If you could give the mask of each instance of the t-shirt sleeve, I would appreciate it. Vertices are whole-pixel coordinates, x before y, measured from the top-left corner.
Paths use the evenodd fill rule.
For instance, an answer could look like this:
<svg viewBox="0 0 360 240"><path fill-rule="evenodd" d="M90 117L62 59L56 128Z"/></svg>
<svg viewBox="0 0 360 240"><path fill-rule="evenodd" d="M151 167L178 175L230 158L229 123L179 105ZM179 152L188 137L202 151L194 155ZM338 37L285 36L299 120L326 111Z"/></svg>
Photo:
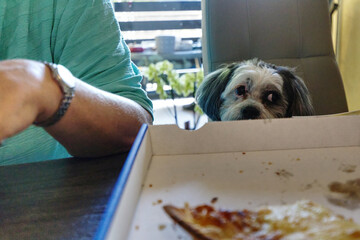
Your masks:
<svg viewBox="0 0 360 240"><path fill-rule="evenodd" d="M53 55L53 61L69 68L76 77L98 88L130 99L138 103L152 115L153 106L145 91L141 87L142 76L139 70L131 60L129 48L126 44L122 35L110 1L102 0L79 0L75 1L69 1L65 8L60 13L56 13L53 29L53 36L51 39L51 44Z"/></svg>

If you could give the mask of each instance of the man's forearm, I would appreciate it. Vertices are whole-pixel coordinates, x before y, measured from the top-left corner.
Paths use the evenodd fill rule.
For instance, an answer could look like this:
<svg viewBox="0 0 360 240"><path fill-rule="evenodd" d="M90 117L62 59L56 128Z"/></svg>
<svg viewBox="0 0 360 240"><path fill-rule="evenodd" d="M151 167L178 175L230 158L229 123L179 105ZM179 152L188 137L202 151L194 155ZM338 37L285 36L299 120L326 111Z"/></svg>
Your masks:
<svg viewBox="0 0 360 240"><path fill-rule="evenodd" d="M129 150L142 124L146 123L150 124L152 120L150 114L138 104L128 99L97 89L79 80L76 82L76 91L75 96L68 110L65 115L59 122L52 126L45 129L67 149L71 155L82 157L94 157L107 155Z"/></svg>
<svg viewBox="0 0 360 240"><path fill-rule="evenodd" d="M103 91L76 79L75 95L63 117L59 121L45 129L67 149L73 156L88 157L103 156L129 150L142 123L151 123L150 114L134 101ZM0 131L0 141L13 136L35 123L41 123L51 118L58 110L64 96L61 87L52 75L50 69L40 62L23 59L0 61Z"/></svg>

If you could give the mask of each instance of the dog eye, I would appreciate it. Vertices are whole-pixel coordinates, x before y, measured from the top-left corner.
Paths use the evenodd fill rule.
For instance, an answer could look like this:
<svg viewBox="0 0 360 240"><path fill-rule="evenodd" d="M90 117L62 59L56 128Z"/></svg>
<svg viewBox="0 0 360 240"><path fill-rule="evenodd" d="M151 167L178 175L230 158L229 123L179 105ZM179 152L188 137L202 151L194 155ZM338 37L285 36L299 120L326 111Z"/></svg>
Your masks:
<svg viewBox="0 0 360 240"><path fill-rule="evenodd" d="M278 93L271 91L272 92L268 92L267 96L266 94L266 99L268 102L275 103L279 100L280 97Z"/></svg>
<svg viewBox="0 0 360 240"><path fill-rule="evenodd" d="M240 86L235 89L235 91L236 95L241 96L245 94L246 94L246 87L243 85Z"/></svg>

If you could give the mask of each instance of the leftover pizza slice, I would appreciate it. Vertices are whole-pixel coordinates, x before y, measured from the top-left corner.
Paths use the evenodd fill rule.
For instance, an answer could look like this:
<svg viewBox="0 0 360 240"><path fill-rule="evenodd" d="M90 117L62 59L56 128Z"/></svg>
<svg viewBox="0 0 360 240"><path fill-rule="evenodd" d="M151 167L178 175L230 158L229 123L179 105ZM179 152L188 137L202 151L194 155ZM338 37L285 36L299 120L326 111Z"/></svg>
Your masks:
<svg viewBox="0 0 360 240"><path fill-rule="evenodd" d="M165 212L178 224L191 234L195 239L202 240L360 240L360 225L350 219L346 219L340 215L334 214L331 210L313 202L306 200L302 200L291 205L273 206L269 206L263 207L254 211L244 209L240 211L222 210L218 210L209 205L202 205L191 208L187 203L184 208L180 208L170 205L164 206Z"/></svg>

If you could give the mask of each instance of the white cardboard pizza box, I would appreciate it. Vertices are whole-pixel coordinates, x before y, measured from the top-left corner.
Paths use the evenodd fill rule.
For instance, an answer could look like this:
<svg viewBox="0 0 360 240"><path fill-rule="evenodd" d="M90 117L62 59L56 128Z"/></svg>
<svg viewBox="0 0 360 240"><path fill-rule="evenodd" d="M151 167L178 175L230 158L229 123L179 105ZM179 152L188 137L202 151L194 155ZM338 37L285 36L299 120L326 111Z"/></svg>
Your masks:
<svg viewBox="0 0 360 240"><path fill-rule="evenodd" d="M212 204L217 208L236 210L248 209L254 210L260 206L289 204L305 199L314 201L360 224L360 199L350 198L330 191L329 184L336 182L344 183L360 178L360 116L324 116L320 117L301 117L290 119L256 120L225 122L210 122L197 131L182 130L174 125L143 126L125 163L111 198L105 215L96 237L97 239L146 240L192 239L163 212L163 205L171 204L182 208L186 202L191 206L203 204Z"/></svg>

